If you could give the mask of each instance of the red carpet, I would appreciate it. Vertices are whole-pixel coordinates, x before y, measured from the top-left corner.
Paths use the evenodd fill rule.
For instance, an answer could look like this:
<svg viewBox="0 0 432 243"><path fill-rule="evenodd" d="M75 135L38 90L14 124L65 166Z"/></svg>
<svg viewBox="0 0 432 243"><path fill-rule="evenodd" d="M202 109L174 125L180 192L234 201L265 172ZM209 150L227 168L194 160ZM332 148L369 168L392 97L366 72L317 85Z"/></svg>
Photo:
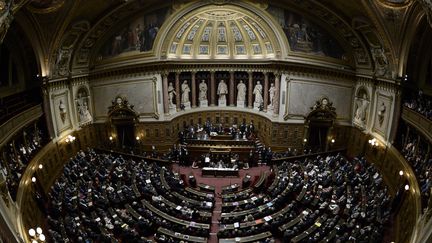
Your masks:
<svg viewBox="0 0 432 243"><path fill-rule="evenodd" d="M173 171L178 173L182 175L186 175L186 178L191 174L195 176L197 183L202 183L216 187L215 188L215 205L212 216L212 220L210 237L208 242L213 243L218 243L217 233L219 229L219 221L221 217L221 211L222 199L221 197L222 187L237 183L241 186L242 185L242 181L245 175L248 174L253 178L260 176L261 172L270 170L270 166L259 166L250 168L247 170L243 170L243 169L239 171L239 177L234 178L232 177L223 178L219 177L202 177L201 169L193 169L190 167L179 166L176 164L173 165ZM240 190L244 188L240 188Z"/></svg>

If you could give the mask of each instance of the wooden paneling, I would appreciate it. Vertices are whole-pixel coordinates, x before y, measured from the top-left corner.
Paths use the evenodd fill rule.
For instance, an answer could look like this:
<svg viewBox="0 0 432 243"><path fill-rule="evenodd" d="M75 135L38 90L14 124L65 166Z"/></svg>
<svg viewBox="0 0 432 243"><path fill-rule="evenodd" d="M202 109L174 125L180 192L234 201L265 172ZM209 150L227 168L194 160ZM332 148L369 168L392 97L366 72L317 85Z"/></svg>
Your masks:
<svg viewBox="0 0 432 243"><path fill-rule="evenodd" d="M400 210L396 216L395 229L392 231L397 233L395 242L409 242L409 240L413 231L421 210L420 191L418 184L413 171L407 162L399 152L394 147L390 145L386 147L382 144L377 147L372 147L367 141L372 138L371 136L362 132L356 128L351 128L351 135L348 144L348 155L351 156L365 155L365 156L369 162L373 163L383 177L383 179L388 187L390 194L394 196L398 190L404 190L402 188L407 182L410 186L410 190L406 194L405 198L402 203ZM405 171L403 176L398 175L400 170Z"/></svg>

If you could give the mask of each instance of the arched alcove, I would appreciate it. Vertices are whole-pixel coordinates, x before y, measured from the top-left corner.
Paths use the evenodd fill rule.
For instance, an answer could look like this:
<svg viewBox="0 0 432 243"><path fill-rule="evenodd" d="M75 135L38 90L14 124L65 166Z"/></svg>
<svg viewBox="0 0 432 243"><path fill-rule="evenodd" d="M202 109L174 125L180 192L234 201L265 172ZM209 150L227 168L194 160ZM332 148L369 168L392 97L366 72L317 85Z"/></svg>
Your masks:
<svg viewBox="0 0 432 243"><path fill-rule="evenodd" d="M126 98L119 95L112 101L112 105L109 109L108 118L109 116L109 123L111 127L115 132L117 145L123 149L132 148L135 144L135 127L138 122L138 117L137 113L133 109L133 105L129 104L128 100Z"/></svg>

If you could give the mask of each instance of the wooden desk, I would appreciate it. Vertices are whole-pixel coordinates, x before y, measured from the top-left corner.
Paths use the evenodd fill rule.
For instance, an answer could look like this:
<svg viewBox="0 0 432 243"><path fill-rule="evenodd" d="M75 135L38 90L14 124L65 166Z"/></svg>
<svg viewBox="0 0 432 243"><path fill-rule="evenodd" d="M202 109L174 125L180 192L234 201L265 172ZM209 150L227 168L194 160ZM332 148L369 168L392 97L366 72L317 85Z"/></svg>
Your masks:
<svg viewBox="0 0 432 243"><path fill-rule="evenodd" d="M261 172L259 179L254 186L253 186L255 190L257 190L261 189L262 186L264 186L266 178L267 178L267 172Z"/></svg>
<svg viewBox="0 0 432 243"><path fill-rule="evenodd" d="M225 177L238 177L239 175L239 171L238 169L228 168L219 168L205 167L203 168L202 169L202 176L206 176Z"/></svg>
<svg viewBox="0 0 432 243"><path fill-rule="evenodd" d="M203 237L194 236L182 234L177 232L174 232L165 228L161 227L159 227L157 231L162 234L167 235L180 240L190 242L200 242L205 243L207 242L207 238Z"/></svg>
<svg viewBox="0 0 432 243"><path fill-rule="evenodd" d="M191 227L196 228L205 229L209 230L210 229L210 225L208 224L198 223L177 218L173 216L167 214L158 209L152 205L151 204L151 203L143 199L142 201L141 201L144 206L154 213L155 213L161 217L174 223L182 225L187 227Z"/></svg>
<svg viewBox="0 0 432 243"><path fill-rule="evenodd" d="M272 236L271 232L267 231L262 233L254 235L242 237L229 238L225 238L219 239L219 243L229 243L246 242L255 242L261 240L263 240Z"/></svg>
<svg viewBox="0 0 432 243"><path fill-rule="evenodd" d="M213 186L202 183L199 183L198 186L200 190L213 193L214 195L215 191L215 187Z"/></svg>
<svg viewBox="0 0 432 243"><path fill-rule="evenodd" d="M279 182L280 178L279 173L279 169L275 164L273 167L274 179L272 183L267 189L268 192L272 192L277 186Z"/></svg>
<svg viewBox="0 0 432 243"><path fill-rule="evenodd" d="M253 202L263 198L263 197L261 194L257 196L253 196L252 198L245 199L245 200L230 202L226 202L222 203L222 210L223 212L223 208L230 207L234 207L243 205L252 203Z"/></svg>
<svg viewBox="0 0 432 243"><path fill-rule="evenodd" d="M186 187L185 190L186 191L199 197L203 200L214 200L214 194L210 193L202 192L203 191L198 191L190 187Z"/></svg>
<svg viewBox="0 0 432 243"><path fill-rule="evenodd" d="M222 189L222 194L225 194L230 193L236 191L240 188L239 184L235 183L236 184L227 185L229 186L224 186L220 189Z"/></svg>
<svg viewBox="0 0 432 243"><path fill-rule="evenodd" d="M236 228L245 228L262 224L267 221L269 221L273 220L273 219L285 214L289 211L289 209L288 205L281 209L281 210L270 215L264 217L260 219L257 219L253 221L251 221L239 223L221 225L220 229L227 229L232 230Z"/></svg>
<svg viewBox="0 0 432 243"><path fill-rule="evenodd" d="M211 202L205 201L207 202L199 201L195 200L187 197L177 192L172 192L173 195L183 201L185 201L189 203L197 206L205 210L210 210L213 206L213 202ZM204 203L206 204L205 206L203 205Z"/></svg>
<svg viewBox="0 0 432 243"><path fill-rule="evenodd" d="M321 226L322 223L327 219L327 215L325 214L324 214L311 226L299 235L298 235L291 240L291 242L295 242L293 243L299 242L310 235L312 233Z"/></svg>
<svg viewBox="0 0 432 243"><path fill-rule="evenodd" d="M308 209L307 209L304 211L295 218L290 221L287 223L279 227L279 231L281 232L285 232L284 231L299 223L301 219L305 217L306 213L304 212L310 213L312 212Z"/></svg>
<svg viewBox="0 0 432 243"><path fill-rule="evenodd" d="M241 191L233 193L227 194L223 194L222 197L223 201L228 200L226 199L238 198L243 199L241 198L249 197L250 193L252 193L252 188L248 188Z"/></svg>

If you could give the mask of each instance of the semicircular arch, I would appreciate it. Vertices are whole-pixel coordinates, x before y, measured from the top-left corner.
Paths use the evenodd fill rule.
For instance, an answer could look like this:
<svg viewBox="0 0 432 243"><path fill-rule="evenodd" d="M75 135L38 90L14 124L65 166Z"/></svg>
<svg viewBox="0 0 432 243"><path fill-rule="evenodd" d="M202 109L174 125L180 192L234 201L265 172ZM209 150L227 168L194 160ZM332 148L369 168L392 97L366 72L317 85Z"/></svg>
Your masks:
<svg viewBox="0 0 432 243"><path fill-rule="evenodd" d="M191 4L181 9L166 21L158 37L159 41L156 42L156 55L161 59L168 59L172 60L181 59L279 59L287 55L288 46L287 41L282 29L268 16L268 13L250 4L244 4L240 1L222 5L203 3L197 3Z"/></svg>

